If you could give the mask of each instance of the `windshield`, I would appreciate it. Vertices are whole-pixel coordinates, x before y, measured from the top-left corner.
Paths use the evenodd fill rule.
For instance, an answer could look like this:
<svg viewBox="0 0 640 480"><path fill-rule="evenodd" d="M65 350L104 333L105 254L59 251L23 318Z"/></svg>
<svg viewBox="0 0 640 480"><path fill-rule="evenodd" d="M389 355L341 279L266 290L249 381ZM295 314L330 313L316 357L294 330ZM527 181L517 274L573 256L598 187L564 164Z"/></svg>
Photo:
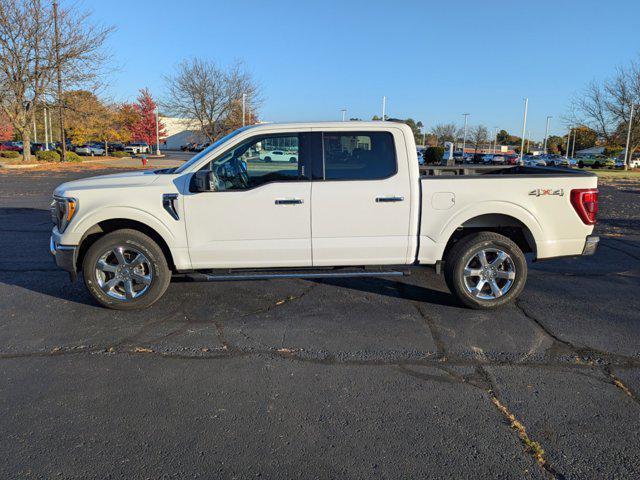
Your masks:
<svg viewBox="0 0 640 480"><path fill-rule="evenodd" d="M237 135L242 132L253 127L251 126L247 126L240 128L221 138L199 153L186 162L173 172L177 174L181 173L187 169L191 166L196 163L210 152Z"/></svg>

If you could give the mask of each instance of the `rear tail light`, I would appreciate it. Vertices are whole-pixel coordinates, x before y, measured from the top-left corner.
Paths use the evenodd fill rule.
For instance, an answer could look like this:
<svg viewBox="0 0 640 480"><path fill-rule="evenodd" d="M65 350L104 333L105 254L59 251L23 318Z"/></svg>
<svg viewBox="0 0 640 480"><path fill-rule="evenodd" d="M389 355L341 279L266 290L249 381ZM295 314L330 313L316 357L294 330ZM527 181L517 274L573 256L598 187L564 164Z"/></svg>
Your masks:
<svg viewBox="0 0 640 480"><path fill-rule="evenodd" d="M596 222L596 217L598 210L598 189L575 189L571 191L570 200L576 212L584 223L587 225L594 225Z"/></svg>

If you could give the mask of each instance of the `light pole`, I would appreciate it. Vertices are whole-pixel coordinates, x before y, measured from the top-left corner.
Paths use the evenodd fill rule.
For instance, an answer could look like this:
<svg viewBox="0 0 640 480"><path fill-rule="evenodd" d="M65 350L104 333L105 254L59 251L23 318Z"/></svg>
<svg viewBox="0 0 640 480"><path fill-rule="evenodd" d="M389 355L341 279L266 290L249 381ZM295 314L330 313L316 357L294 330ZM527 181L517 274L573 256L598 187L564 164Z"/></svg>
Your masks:
<svg viewBox="0 0 640 480"><path fill-rule="evenodd" d="M47 112L47 108L45 105L43 108L43 117L44 115L43 122L44 126L45 144L45 150L49 150L49 138L48 131Z"/></svg>
<svg viewBox="0 0 640 480"><path fill-rule="evenodd" d="M573 129L573 127L570 127L570 128L567 140L566 150L565 155L565 159L567 159L568 161L569 148L571 136Z"/></svg>
<svg viewBox="0 0 640 480"><path fill-rule="evenodd" d="M524 103L523 127L521 141L520 163L521 165L523 162L524 149L526 130L527 117L528 109L528 98L524 98Z"/></svg>
<svg viewBox="0 0 640 480"><path fill-rule="evenodd" d="M628 170L631 162L630 142L631 138L632 125L635 105L632 103L630 111L630 117L629 122L626 142L625 159L625 170Z"/></svg>
<svg viewBox="0 0 640 480"><path fill-rule="evenodd" d="M577 133L578 129L576 129L578 128L574 129L574 133L572 147L572 153L571 158L574 158L575 154L575 146Z"/></svg>
<svg viewBox="0 0 640 480"><path fill-rule="evenodd" d="M345 122L346 120L346 111L348 110L344 109L341 109L342 115L342 121Z"/></svg>
<svg viewBox="0 0 640 480"><path fill-rule="evenodd" d="M423 146L426 147L426 126L424 126L423 129Z"/></svg>
<svg viewBox="0 0 640 480"><path fill-rule="evenodd" d="M159 111L158 107L156 107L155 112L155 117L156 137L156 155L159 156L160 154L159 130Z"/></svg>
<svg viewBox="0 0 640 480"><path fill-rule="evenodd" d="M385 121L386 119L386 96L383 96L382 103L382 121Z"/></svg>
<svg viewBox="0 0 640 480"><path fill-rule="evenodd" d="M244 92L242 95L242 126L244 127L246 124L246 95Z"/></svg>
<svg viewBox="0 0 640 480"><path fill-rule="evenodd" d="M544 144L543 148L544 154L547 154L547 148L548 134L550 125L550 121L552 117L553 118L552 116L547 116L546 127L544 140Z"/></svg>
<svg viewBox="0 0 640 480"><path fill-rule="evenodd" d="M464 119L464 130L463 137L462 158L463 163L464 161L465 149L466 145L467 127L468 118L470 114L469 113L465 113L464 115L463 113Z"/></svg>
<svg viewBox="0 0 640 480"><path fill-rule="evenodd" d="M494 127L495 130L494 135L493 152L494 156L496 153L497 135L498 131L498 127Z"/></svg>

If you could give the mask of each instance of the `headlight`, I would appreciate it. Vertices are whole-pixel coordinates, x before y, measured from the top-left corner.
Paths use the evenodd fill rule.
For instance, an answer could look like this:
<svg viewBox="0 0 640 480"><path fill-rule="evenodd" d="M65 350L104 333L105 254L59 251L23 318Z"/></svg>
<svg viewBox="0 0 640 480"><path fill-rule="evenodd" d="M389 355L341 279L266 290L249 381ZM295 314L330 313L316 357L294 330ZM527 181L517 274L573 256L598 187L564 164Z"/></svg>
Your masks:
<svg viewBox="0 0 640 480"><path fill-rule="evenodd" d="M54 196L51 206L51 212L52 222L57 226L60 233L64 231L77 212L78 208L78 203L77 199Z"/></svg>

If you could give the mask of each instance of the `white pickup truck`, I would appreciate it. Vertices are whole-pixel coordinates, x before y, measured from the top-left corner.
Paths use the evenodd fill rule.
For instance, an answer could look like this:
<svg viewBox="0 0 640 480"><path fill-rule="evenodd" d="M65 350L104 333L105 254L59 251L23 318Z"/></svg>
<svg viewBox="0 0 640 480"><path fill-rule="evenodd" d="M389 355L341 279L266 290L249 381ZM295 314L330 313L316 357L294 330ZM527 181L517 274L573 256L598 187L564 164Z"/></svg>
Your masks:
<svg viewBox="0 0 640 480"><path fill-rule="evenodd" d="M431 266L444 273L449 290L466 306L483 309L499 306L515 298L523 289L527 274L527 253L533 260L593 254L599 239L592 235L598 203L597 177L587 172L559 168L513 167L432 167L420 173L412 130L402 123L386 122L357 122L272 124L244 127L224 137L178 168L108 175L68 182L55 189L52 207L53 231L49 246L58 266L70 272L73 280L80 270L89 291L99 304L120 310L147 307L164 295L173 274L184 274L195 280L215 281L284 278L327 278L343 276L389 276L406 274L413 268ZM294 162L263 162L264 152L276 149L290 152Z"/></svg>

